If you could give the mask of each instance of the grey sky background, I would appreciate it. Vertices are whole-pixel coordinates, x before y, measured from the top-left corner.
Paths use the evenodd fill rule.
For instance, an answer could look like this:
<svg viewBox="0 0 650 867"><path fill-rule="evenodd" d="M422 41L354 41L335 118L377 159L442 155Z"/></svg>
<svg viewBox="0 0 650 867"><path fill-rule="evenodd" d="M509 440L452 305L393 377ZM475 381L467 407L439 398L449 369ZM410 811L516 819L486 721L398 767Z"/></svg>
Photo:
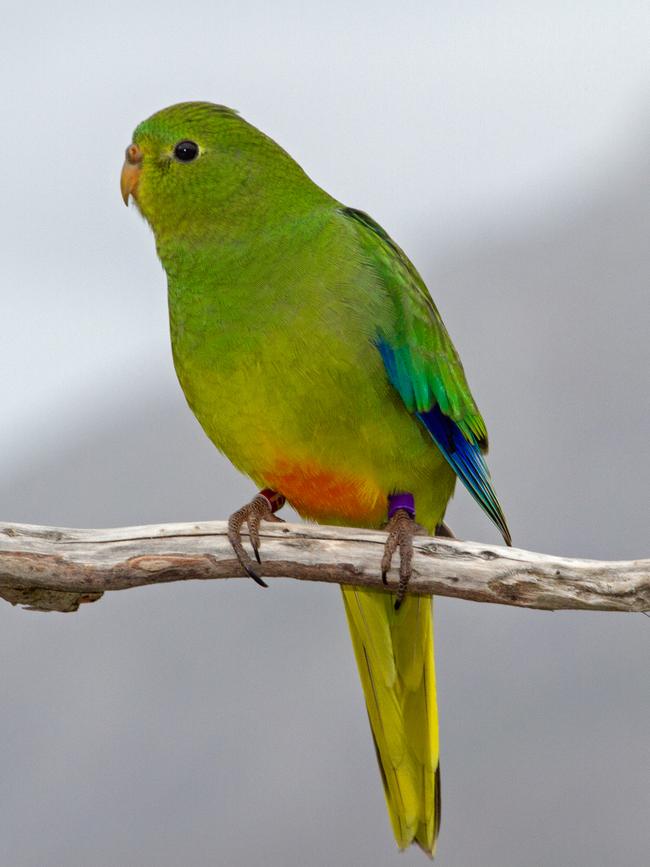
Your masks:
<svg viewBox="0 0 650 867"><path fill-rule="evenodd" d="M119 200L118 171L134 125L158 108L181 99L202 98L229 104L278 140L330 193L374 215L407 251L424 275L454 338L491 432L491 469L518 546L604 559L647 556L650 173L650 11L646 3L497 3L327 4L200 3L189 6L144 2L96 10L69 3L15 6L4 13L0 56L7 150L2 176L3 422L0 428L0 516L5 520L87 527L224 517L253 490L210 445L185 406L171 367L163 277L147 227ZM381 865L425 863L418 851L399 856L392 841L343 612L336 588L277 583L266 593L243 581L211 586L162 587L114 595L73 615L39 615L1 607L2 676L0 862L10 867L148 865ZM437 600L436 639L442 725L443 825L437 862L445 866L645 865L649 844L648 619L640 616L537 613ZM496 540L495 532L461 491L450 508L449 521L462 537Z"/></svg>

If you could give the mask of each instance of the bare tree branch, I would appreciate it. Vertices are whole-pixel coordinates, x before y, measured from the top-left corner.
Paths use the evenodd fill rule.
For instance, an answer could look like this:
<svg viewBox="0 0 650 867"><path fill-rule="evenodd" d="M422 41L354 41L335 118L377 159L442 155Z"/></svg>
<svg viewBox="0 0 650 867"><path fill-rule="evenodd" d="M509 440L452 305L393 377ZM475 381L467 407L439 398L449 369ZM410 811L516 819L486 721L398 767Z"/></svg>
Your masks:
<svg viewBox="0 0 650 867"><path fill-rule="evenodd" d="M33 610L75 611L81 603L98 600L105 591L176 581L240 577L244 576L227 541L225 521L94 530L66 529L0 523L0 595L13 604L22 604ZM572 609L639 612L650 610L650 560L612 562L564 558L517 549L434 537L419 537L415 540L414 575L408 591L547 610ZM264 524L262 534L263 576L270 578L286 577L383 589L379 566L386 535L378 531L296 524Z"/></svg>

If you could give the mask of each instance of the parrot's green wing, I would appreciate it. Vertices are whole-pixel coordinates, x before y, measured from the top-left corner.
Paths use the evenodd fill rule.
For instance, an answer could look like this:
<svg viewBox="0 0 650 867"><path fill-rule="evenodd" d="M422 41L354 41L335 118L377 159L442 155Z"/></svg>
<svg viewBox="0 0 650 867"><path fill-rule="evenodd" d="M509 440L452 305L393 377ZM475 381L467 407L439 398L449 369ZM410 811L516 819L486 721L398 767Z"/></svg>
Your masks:
<svg viewBox="0 0 650 867"><path fill-rule="evenodd" d="M511 539L504 515L492 485L489 472L482 453L487 450L487 433L484 421L470 392L461 362L434 303L421 277L406 255L382 228L364 212L344 207L342 215L354 222L365 257L380 279L396 307L392 333L377 333L377 345L383 359L389 380L397 390L408 410L416 416L428 430L441 452L472 495L499 528L508 545Z"/></svg>

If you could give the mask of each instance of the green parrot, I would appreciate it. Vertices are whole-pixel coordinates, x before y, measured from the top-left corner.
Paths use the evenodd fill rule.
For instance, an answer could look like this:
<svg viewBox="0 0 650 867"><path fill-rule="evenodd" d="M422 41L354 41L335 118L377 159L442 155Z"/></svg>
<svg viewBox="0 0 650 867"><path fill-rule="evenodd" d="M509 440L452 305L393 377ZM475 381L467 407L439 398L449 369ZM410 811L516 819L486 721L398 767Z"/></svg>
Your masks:
<svg viewBox="0 0 650 867"><path fill-rule="evenodd" d="M229 536L243 569L261 585L260 569L246 553L239 534L245 524L258 563L260 522L279 519L274 514L287 500L302 517L323 523L388 529L381 569L385 582L395 552L399 553L399 583L391 592L341 587L394 834L400 849L414 843L433 856L440 823L440 774L431 599L407 594L415 532L445 532L443 517L458 477L510 542L510 535L483 457L488 444L485 424L471 394L457 353L419 273L389 235L369 215L344 205L317 186L281 147L226 106L190 101L161 110L135 128L122 171L121 190L126 204L131 196L154 232L158 254L167 274L170 323L174 365L187 401L211 441L262 491L229 519Z"/></svg>

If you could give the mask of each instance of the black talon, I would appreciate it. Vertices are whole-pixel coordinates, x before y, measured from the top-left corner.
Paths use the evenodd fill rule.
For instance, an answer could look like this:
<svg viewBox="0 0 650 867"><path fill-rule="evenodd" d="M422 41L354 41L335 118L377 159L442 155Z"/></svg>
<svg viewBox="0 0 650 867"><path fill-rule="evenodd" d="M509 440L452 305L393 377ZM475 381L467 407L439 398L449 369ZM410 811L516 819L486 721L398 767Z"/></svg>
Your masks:
<svg viewBox="0 0 650 867"><path fill-rule="evenodd" d="M251 546L252 546L255 557L258 563L260 564L262 563L258 548L255 544L251 542Z"/></svg>
<svg viewBox="0 0 650 867"><path fill-rule="evenodd" d="M402 600L397 598L394 604L394 609L396 612L400 610L402 602Z"/></svg>
<svg viewBox="0 0 650 867"><path fill-rule="evenodd" d="M258 585L264 588L268 588L268 584L249 566L244 566L244 568L249 577L253 579Z"/></svg>
<svg viewBox="0 0 650 867"><path fill-rule="evenodd" d="M381 575L382 581L383 584L386 585L388 584L387 576L387 572L386 571L382 571Z"/></svg>

